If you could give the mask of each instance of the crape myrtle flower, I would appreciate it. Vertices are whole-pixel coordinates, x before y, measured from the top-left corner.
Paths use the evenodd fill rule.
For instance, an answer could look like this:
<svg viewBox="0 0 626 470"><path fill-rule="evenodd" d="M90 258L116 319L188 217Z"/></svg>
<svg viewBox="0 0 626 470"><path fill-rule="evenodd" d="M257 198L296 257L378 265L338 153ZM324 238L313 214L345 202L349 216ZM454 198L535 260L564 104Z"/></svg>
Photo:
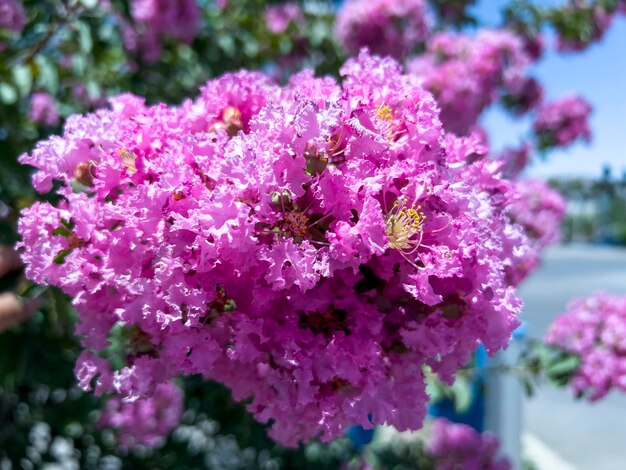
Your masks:
<svg viewBox="0 0 626 470"><path fill-rule="evenodd" d="M561 99L543 104L538 108L533 127L537 141L537 145L541 150L553 147L564 147L580 139L587 142L591 140L591 131L589 125L589 119L592 109L589 103L583 98L576 96L567 96Z"/></svg>
<svg viewBox="0 0 626 470"><path fill-rule="evenodd" d="M301 7L296 3L289 2L284 4L268 6L264 14L267 27L272 33L277 34L283 33L288 28L291 23L302 25L304 22L304 16Z"/></svg>
<svg viewBox="0 0 626 470"><path fill-rule="evenodd" d="M562 195L557 191L553 189L543 180L520 180L515 183L516 188L521 196L511 207L511 214L514 220L524 227L531 240L541 249L556 243L560 240L559 225L565 214L566 202Z"/></svg>
<svg viewBox="0 0 626 470"><path fill-rule="evenodd" d="M572 301L565 312L556 318L550 327L545 338L546 343L561 349L580 358L580 364L570 383L573 392L578 396L594 401L604 397L611 389L626 391L626 296L611 295L603 292L596 292L590 296Z"/></svg>
<svg viewBox="0 0 626 470"><path fill-rule="evenodd" d="M387 55L400 59L404 58L417 45L424 42L430 33L430 22L427 16L427 2L423 0L354 0L344 2L336 17L335 34L342 46L351 54L357 54L361 48L366 47L373 53L381 55Z"/></svg>
<svg viewBox="0 0 626 470"><path fill-rule="evenodd" d="M430 436L426 443L426 453L434 462L434 470L452 470L461 468L475 470L508 470L512 468L510 461L504 457L498 456L499 442L496 436L488 432L480 433L466 424L454 423L442 418L433 421L430 427Z"/></svg>
<svg viewBox="0 0 626 470"><path fill-rule="evenodd" d="M43 92L37 92L32 95L30 100L29 119L37 123L47 126L54 126L58 124L60 119L54 97L47 93Z"/></svg>
<svg viewBox="0 0 626 470"><path fill-rule="evenodd" d="M518 177L528 165L530 160L532 150L532 146L526 142L514 148L510 147L505 148L497 154L495 158L503 163L502 173L505 178L514 179Z"/></svg>
<svg viewBox="0 0 626 470"><path fill-rule="evenodd" d="M509 279L512 284L517 285L539 266L541 257L544 250L560 241L560 226L565 215L566 203L564 198L559 192L551 188L544 180L531 180L519 179L513 181L517 193L514 201L509 210L509 217L516 224L521 226L528 241L524 246L524 250L516 250L517 257L512 258L516 261L510 266Z"/></svg>
<svg viewBox="0 0 626 470"><path fill-rule="evenodd" d="M612 23L615 13L600 3L590 4L584 1L576 1L574 4L566 5L558 14L555 24L557 36L557 40L556 49L562 52L578 52L583 51L589 47L592 43L602 40Z"/></svg>
<svg viewBox="0 0 626 470"><path fill-rule="evenodd" d="M155 387L154 392L150 397L140 398L134 401L126 402L118 397L112 397L106 402L98 424L101 428L108 427L114 429L117 433L118 445L126 450L141 445L148 447L157 447L161 445L170 433L180 422L183 410L183 391L175 385L170 383L161 383Z"/></svg>
<svg viewBox="0 0 626 470"><path fill-rule="evenodd" d="M23 7L20 1L16 0L0 0L0 29L7 29L16 33L20 33L26 24L27 21Z"/></svg>
<svg viewBox="0 0 626 470"><path fill-rule="evenodd" d="M227 385L236 400L251 399L248 408L260 422L271 422L270 435L287 446L316 437L330 441L354 423L369 428L385 422L404 430L421 427L427 402L422 367L427 365L448 382L481 341L491 353L507 345L522 305L506 275L513 254L528 244L520 226L510 221L507 212L516 189L499 175L499 166L479 157L487 151L479 137L458 138L443 132L436 103L414 76L404 75L398 62L362 53L342 66L343 84L302 71L282 88L260 73L242 71L207 82L199 97L172 108L162 104L147 107L141 98L126 94L111 100L110 108L67 119L63 135L44 140L20 160L37 168L32 182L40 192L58 188L59 203L40 202L23 211L19 227L27 276L38 283L55 285L71 296L80 320L77 328L84 350L75 369L81 385L98 393L113 392L126 401L147 398L162 384L181 374L199 374ZM107 354L111 332L122 327L129 338L121 353L124 367L111 367Z"/></svg>
<svg viewBox="0 0 626 470"><path fill-rule="evenodd" d="M433 93L441 109L441 116L445 129L460 135L465 135L471 132L482 112L499 98L502 92L509 95L510 104L518 112L526 111L535 105L540 96L540 89L524 75L532 60L525 50L522 40L510 31L485 29L472 36L461 33L438 32L428 41L426 52L410 60L407 65L408 71L421 79L425 88Z"/></svg>
<svg viewBox="0 0 626 470"><path fill-rule="evenodd" d="M131 24L119 15L117 19L120 24L124 45L127 50L139 52L147 62L156 62L160 57L162 50L162 40L171 39L185 43L192 43L201 25L202 12L196 0L130 0L130 12L133 20Z"/></svg>

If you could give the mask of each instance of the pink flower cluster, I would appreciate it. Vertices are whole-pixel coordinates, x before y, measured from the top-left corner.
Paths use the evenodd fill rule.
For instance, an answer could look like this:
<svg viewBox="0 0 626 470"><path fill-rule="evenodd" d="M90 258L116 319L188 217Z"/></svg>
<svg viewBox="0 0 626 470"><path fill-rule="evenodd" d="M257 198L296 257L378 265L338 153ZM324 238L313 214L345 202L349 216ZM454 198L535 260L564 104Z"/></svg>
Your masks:
<svg viewBox="0 0 626 470"><path fill-rule="evenodd" d="M272 33L277 34L283 33L288 28L291 23L298 25L302 25L304 22L304 16L300 6L296 3L288 2L288 3L277 5L270 5L265 12L265 20L268 28Z"/></svg>
<svg viewBox="0 0 626 470"><path fill-rule="evenodd" d="M508 31L484 29L472 36L459 33L439 32L429 40L425 53L409 61L407 65L409 72L421 78L425 87L434 94L441 109L441 118L446 129L461 135L467 134L476 124L481 113L501 96L502 89L506 90L519 101L524 103L524 112L537 104L542 94L537 83L523 75L531 61L520 38Z"/></svg>
<svg viewBox="0 0 626 470"><path fill-rule="evenodd" d="M503 257L505 274L507 284L517 286L539 263L539 248L537 244L532 242L532 234L527 233L527 228L517 222L513 216L515 206L519 206L525 196L518 187L519 181L509 180L509 166L499 158L493 159L487 158L488 151L484 136L479 131L467 137L458 138L449 133L446 137L446 148L449 160L465 162L466 166L462 170L466 181L473 181L479 186L482 193L490 196L490 205L497 207L507 215L507 222L503 222L499 227L493 227L497 231L496 236L503 241L505 256Z"/></svg>
<svg viewBox="0 0 626 470"><path fill-rule="evenodd" d="M516 285L518 284L539 265L541 254L548 247L560 241L560 224L565 215L566 206L564 197L557 191L553 189L543 180L516 180L515 185L518 193L518 197L511 207L509 214L512 220L523 227L525 233L529 239L531 248L524 256L519 258L515 268L511 273L511 282Z"/></svg>
<svg viewBox="0 0 626 470"><path fill-rule="evenodd" d="M417 45L424 42L430 33L430 26L427 16L427 2L423 0L353 0L344 2L336 17L335 34L339 41L348 52L353 55L358 53L362 47L367 47L373 53L380 55L386 55L400 59L404 58Z"/></svg>
<svg viewBox="0 0 626 470"><path fill-rule="evenodd" d="M119 446L125 449L130 449L139 445L150 447L156 447L162 444L172 430L179 424L183 409L183 391L178 387L170 383L163 383L156 386L152 395L147 398L141 398L131 402L126 402L117 397L113 397L107 401L98 424L102 428L109 427L117 431Z"/></svg>
<svg viewBox="0 0 626 470"><path fill-rule="evenodd" d="M167 38L187 43L192 43L200 27L202 12L199 7L196 0L131 0L130 5L133 22L132 26L121 19L123 30L123 35L125 46L128 50L141 52L145 60L153 62L159 58L162 48L162 39Z"/></svg>
<svg viewBox="0 0 626 470"><path fill-rule="evenodd" d="M60 119L54 97L47 93L43 92L36 92L31 96L29 114L29 119L37 123L47 126L54 126L58 124Z"/></svg>
<svg viewBox="0 0 626 470"><path fill-rule="evenodd" d="M27 21L24 10L21 4L18 0L0 0L0 29L7 29L17 33L21 32Z"/></svg>
<svg viewBox="0 0 626 470"><path fill-rule="evenodd" d="M495 436L488 432L480 433L465 424L452 423L442 418L433 421L430 428L431 432L430 438L427 442L426 449L429 455L434 461L434 470L453 470L457 469L476 470L508 470L512 468L508 459L498 456L499 442Z"/></svg>
<svg viewBox="0 0 626 470"><path fill-rule="evenodd" d="M128 399L150 396L156 385L178 375L198 373L229 386L236 400L253 397L248 408L260 422L273 421L271 436L289 446L315 436L327 440L342 434L345 428L356 423L368 428L386 422L404 430L421 427L427 399L421 366L429 365L447 381L482 341L490 352L506 346L517 323L520 301L506 279L507 264L525 242L519 227L510 224L506 211L513 188L486 159L472 164L474 153L486 151L476 141L443 134L434 99L393 61L363 54L342 66L343 84L305 72L293 76L287 87L279 87L261 74L242 71L208 82L199 97L177 107L145 106L141 99L127 94L111 100L112 109L68 118L64 134L42 142L20 161L38 168L32 180L39 191L50 191L54 180L60 181L59 204L37 203L24 211L19 224L27 276L36 282L55 285L73 297L85 350L75 367L82 386L95 384L96 392L113 391ZM117 323L133 330L124 368L113 371L97 352L107 347L109 331Z"/></svg>
<svg viewBox="0 0 626 470"><path fill-rule="evenodd" d="M556 319L551 326L545 338L547 344L555 346L580 357L581 363L570 384L577 396L585 396L592 401L603 398L613 387L626 392L626 296L616 296L597 291L589 297L575 300L569 305L567 311Z"/></svg>
<svg viewBox="0 0 626 470"><path fill-rule="evenodd" d="M514 179L518 177L527 166L529 163L532 150L532 146L528 143L523 143L523 144L515 148L508 147L503 150L495 157L503 163L503 167L502 171L504 176L507 178Z"/></svg>
<svg viewBox="0 0 626 470"><path fill-rule="evenodd" d="M562 147L569 145L579 139L590 141L591 137L591 131L588 122L592 109L588 102L581 97L573 96L568 96L556 101L542 104L538 109L533 128L537 138L537 144L539 148Z"/></svg>
<svg viewBox="0 0 626 470"><path fill-rule="evenodd" d="M577 52L585 50L589 45L602 39L612 24L614 13L608 11L606 7L598 3L590 5L583 1L577 0L573 4L565 6L560 14L570 19L571 23L588 23L582 28L582 32L579 32L574 39L562 34L558 36L557 47L558 51L571 52Z"/></svg>
<svg viewBox="0 0 626 470"><path fill-rule="evenodd" d="M511 209L511 216L518 223L523 226L534 246L541 249L556 243L560 240L560 223L565 214L565 200L559 192L551 188L544 180L520 180L516 182L516 187L521 197L514 203Z"/></svg>

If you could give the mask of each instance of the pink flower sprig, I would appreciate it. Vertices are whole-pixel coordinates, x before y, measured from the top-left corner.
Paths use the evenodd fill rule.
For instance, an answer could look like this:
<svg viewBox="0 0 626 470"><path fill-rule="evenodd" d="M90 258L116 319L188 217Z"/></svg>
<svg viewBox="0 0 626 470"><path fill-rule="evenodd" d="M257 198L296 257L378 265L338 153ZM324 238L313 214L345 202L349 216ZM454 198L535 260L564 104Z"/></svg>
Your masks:
<svg viewBox="0 0 626 470"><path fill-rule="evenodd" d="M122 29L122 35L125 46L129 51L138 51L147 62L154 62L158 60L162 51L162 40L171 39L185 43L191 43L195 39L201 24L202 12L196 0L130 0L130 11L133 21L131 25L124 18L118 18Z"/></svg>
<svg viewBox="0 0 626 470"><path fill-rule="evenodd" d="M545 343L580 357L580 365L571 379L570 386L575 394L593 401L600 399L613 389L626 391L626 296L618 296L600 292L596 292L588 297L575 300L568 306L567 310L552 323L545 338Z"/></svg>
<svg viewBox="0 0 626 470"><path fill-rule="evenodd" d="M47 126L54 126L58 124L60 120L57 107L54 98L50 94L43 92L38 92L31 95L29 114L29 119L37 123Z"/></svg>
<svg viewBox="0 0 626 470"><path fill-rule="evenodd" d="M433 421L430 428L431 435L426 444L426 453L434 462L434 469L439 470L451 470L460 468L469 469L494 470L508 470L512 468L510 461L504 457L498 456L499 442L497 438L489 432L479 433L468 425L450 422L442 417Z"/></svg>
<svg viewBox="0 0 626 470"><path fill-rule="evenodd" d="M525 234L529 241L528 245L529 249L525 251L517 251L517 256L511 266L510 279L513 284L517 285L539 266L542 253L546 248L559 242L561 222L565 216L566 202L562 195L557 191L551 188L544 180L520 180L513 181L518 195L510 208L509 215L512 221L522 227Z"/></svg>
<svg viewBox="0 0 626 470"><path fill-rule="evenodd" d="M170 383L163 383L156 386L152 395L146 398L141 398L131 402L125 402L118 397L110 398L106 403L98 424L101 428L111 428L116 431L119 446L125 449L129 449L141 445L149 447L157 447L161 445L175 427L179 424L183 409L183 391L175 385Z"/></svg>
<svg viewBox="0 0 626 470"><path fill-rule="evenodd" d="M586 2L574 2L573 4L567 5L560 10L555 19L555 26L557 34L557 40L556 49L562 52L578 52L583 51L596 42L601 41L613 22L615 12L603 5L599 3L586 4Z"/></svg>
<svg viewBox="0 0 626 470"><path fill-rule="evenodd" d="M56 285L71 297L80 319L78 330L84 349L75 370L83 388L95 387L97 393L114 392L127 401L149 397L159 385L181 374L200 374L229 386L236 400L252 398L248 408L260 422L272 421L271 436L287 446L315 437L330 440L355 423L369 428L384 421L404 430L421 427L427 401L422 366L427 365L448 381L481 341L492 353L508 343L522 305L506 276L513 252L524 249L527 241L505 213L515 193L512 184L498 176L498 167L473 157L486 151L473 137L462 140L443 133L434 99L393 61L362 54L342 67L343 84L303 71L282 88L260 73L242 71L207 82L198 98L176 107L148 106L138 97L125 95L112 99L110 109L67 119L63 135L45 140L20 160L37 168L32 183L46 193L56 182L59 204L37 203L24 211L19 224L27 276L38 283ZM121 366L112 367L102 352L108 349L111 331L121 327L127 331Z"/></svg>
<svg viewBox="0 0 626 470"><path fill-rule="evenodd" d="M528 110L536 104L541 91L529 78L525 77L526 70L533 60L525 50L522 39L509 31L484 29L472 36L466 34L443 32L436 33L428 42L426 52L408 62L408 70L422 80L425 87L434 94L441 109L441 118L446 129L460 135L468 134L476 125L481 113L498 99L502 92L507 92L511 102L519 112Z"/></svg>
<svg viewBox="0 0 626 470"><path fill-rule="evenodd" d="M591 140L591 130L589 126L589 118L593 109L589 103L581 97L573 96L568 96L559 100L542 104L538 109L533 128L536 135L538 148L543 149L554 147L564 147L580 139L587 142Z"/></svg>
<svg viewBox="0 0 626 470"><path fill-rule="evenodd" d="M427 2L423 0L354 0L344 2L336 17L335 34L341 44L348 53L355 55L365 46L373 53L381 55L387 55L401 60L418 45L426 40L430 32L430 21L427 15Z"/></svg>
<svg viewBox="0 0 626 470"><path fill-rule="evenodd" d="M0 0L0 29L7 29L16 33L20 33L26 24L27 20L23 7L20 1L14 0Z"/></svg>
<svg viewBox="0 0 626 470"><path fill-rule="evenodd" d="M297 3L291 2L286 2L288 3L277 5L271 5L266 8L264 16L266 24L270 32L274 34L280 34L287 30L290 24L302 26L305 20L303 12L301 8Z"/></svg>

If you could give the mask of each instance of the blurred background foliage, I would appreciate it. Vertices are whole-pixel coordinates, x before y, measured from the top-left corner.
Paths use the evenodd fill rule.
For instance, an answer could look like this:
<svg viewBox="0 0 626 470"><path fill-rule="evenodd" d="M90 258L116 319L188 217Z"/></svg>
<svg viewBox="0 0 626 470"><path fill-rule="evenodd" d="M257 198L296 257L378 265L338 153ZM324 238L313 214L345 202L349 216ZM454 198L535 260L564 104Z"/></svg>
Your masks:
<svg viewBox="0 0 626 470"><path fill-rule="evenodd" d="M163 38L158 60L148 60L140 50L129 49L124 37L126 28L134 28L129 0L23 0L26 21L21 32L0 27L0 245L14 245L18 212L42 196L34 194L29 181L29 169L18 164L16 158L46 136L60 132L63 120L73 113L84 113L105 105L107 97L128 91L145 97L148 102L177 103L196 94L200 84L225 72L242 68L263 70L283 82L293 72L310 67L318 73L336 76L345 56L333 36L335 3L321 0L301 2L302 20L289 22L282 32L272 31L263 19L270 2L259 0L198 1L202 17L197 36L191 43ZM79 349L73 330L76 319L68 299L56 289L40 289L28 284L18 269L0 279L1 292L14 291L26 297L39 297L42 305L30 321L0 334L0 468L39 468L50 462L66 468L213 468L217 469L262 468L362 468L364 458L375 468L430 468L421 445L404 441L389 445L375 444L364 450L356 439L341 439L329 444L314 443L294 450L280 447L267 437L263 426L254 421L245 410L245 404L233 402L227 389L194 376L181 381L186 397L183 423L159 449L136 448L127 452L118 449L114 432L96 426L103 399L77 389L72 369ZM503 8L503 21L517 31L531 34L549 24L573 39L583 40L594 34L591 11L573 14L568 9L550 9L525 1L513 0ZM432 0L432 8L439 13L439 28L465 29L480 26L467 9L470 0ZM51 96L59 118L41 122L31 119L31 100L36 92ZM626 242L626 220L615 235ZM615 193L625 201L623 183ZM616 1L606 0L607 8L616 8Z"/></svg>

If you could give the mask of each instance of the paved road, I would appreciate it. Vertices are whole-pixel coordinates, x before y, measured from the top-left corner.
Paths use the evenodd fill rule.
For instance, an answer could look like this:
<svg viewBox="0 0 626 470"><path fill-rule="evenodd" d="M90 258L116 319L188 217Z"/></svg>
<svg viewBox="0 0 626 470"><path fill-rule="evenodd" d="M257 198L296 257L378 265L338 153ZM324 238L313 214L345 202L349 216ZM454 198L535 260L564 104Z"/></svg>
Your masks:
<svg viewBox="0 0 626 470"><path fill-rule="evenodd" d="M612 393L600 402L593 404L574 400L568 390L561 390L545 386L530 400L525 403L524 416L524 429L540 439L577 468L587 470L626 470L626 394ZM522 286L520 292L525 304L523 319L528 322L531 336L541 337L553 318L563 311L572 297L584 296L600 289L613 293L626 294L626 249L578 245L555 247L548 252L541 267Z"/></svg>

